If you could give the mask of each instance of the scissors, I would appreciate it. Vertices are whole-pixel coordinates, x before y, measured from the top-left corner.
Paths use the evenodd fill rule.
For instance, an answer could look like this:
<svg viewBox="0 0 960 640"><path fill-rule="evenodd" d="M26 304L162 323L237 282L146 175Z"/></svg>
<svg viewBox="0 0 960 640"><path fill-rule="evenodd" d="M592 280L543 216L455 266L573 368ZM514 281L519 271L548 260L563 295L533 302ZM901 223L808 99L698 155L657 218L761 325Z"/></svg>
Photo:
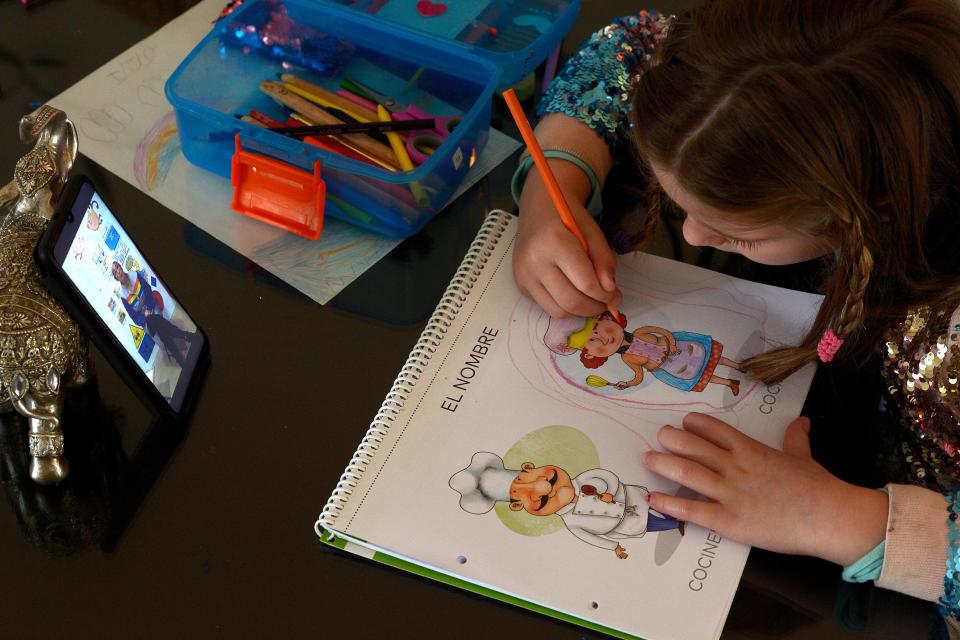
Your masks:
<svg viewBox="0 0 960 640"><path fill-rule="evenodd" d="M417 164L423 164L450 135L451 133L462 120L461 116L434 116L413 105L409 105L406 111L393 113L393 119L398 120L433 119L435 123L432 129L413 130L408 133L406 144L406 150L412 161Z"/></svg>
<svg viewBox="0 0 960 640"><path fill-rule="evenodd" d="M340 83L341 87L361 98L381 104L392 112L393 120L433 119L435 124L432 129L411 130L406 137L405 148L412 161L418 165L423 164L428 158L449 136L452 131L463 119L458 116L435 116L411 104L403 111L403 107L396 100L350 78L344 77Z"/></svg>

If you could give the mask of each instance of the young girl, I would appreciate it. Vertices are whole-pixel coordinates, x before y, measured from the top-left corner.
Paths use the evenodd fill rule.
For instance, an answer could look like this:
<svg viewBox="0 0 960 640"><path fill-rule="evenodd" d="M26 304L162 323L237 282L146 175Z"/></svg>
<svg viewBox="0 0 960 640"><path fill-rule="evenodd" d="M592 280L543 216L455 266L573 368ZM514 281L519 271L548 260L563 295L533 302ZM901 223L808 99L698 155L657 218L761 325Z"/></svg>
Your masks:
<svg viewBox="0 0 960 640"><path fill-rule="evenodd" d="M616 319L606 310L596 317L585 318L577 317L551 318L544 339L545 345L558 355L570 355L578 351L581 362L588 369L600 368L612 355L620 355L622 360L634 373L632 379L611 383L595 376L587 377L587 383L592 386L606 386L610 384L621 391L642 383L646 371L650 372L659 380L682 391L701 392L711 383L727 386L735 397L739 394L739 380L722 377L714 373L718 365L739 369L739 364L723 356L723 345L707 335L685 332L673 332L658 326L644 326L632 331L626 331L627 320L622 311Z"/></svg>
<svg viewBox="0 0 960 640"><path fill-rule="evenodd" d="M769 550L814 555L843 565L845 579L865 580L939 603L950 625L960 628L960 581L957 525L960 449L960 269L956 221L960 211L960 12L955 0L714 0L687 14L669 19L642 12L601 30L569 63L543 100L537 133L590 244L590 259L561 224L542 182L525 159L516 178L521 214L514 264L517 283L553 316L592 315L619 301L614 256L588 210L599 211L599 190L617 151L635 151L650 189L648 231L668 205L684 214L683 235L690 244L735 252L764 264L789 264L821 256L832 265L823 286L824 304L809 334L795 347L777 349L744 362L745 370L764 381L778 381L807 362L858 361L879 349L884 355L890 403L900 414L897 448L906 472L880 491L843 482L810 458L807 419L799 418L787 429L783 452L767 448L711 416L688 414L681 428L665 426L658 437L666 452L649 452L644 461L651 470L707 496L706 502L653 493L650 504L660 512L714 529L722 535Z"/></svg>

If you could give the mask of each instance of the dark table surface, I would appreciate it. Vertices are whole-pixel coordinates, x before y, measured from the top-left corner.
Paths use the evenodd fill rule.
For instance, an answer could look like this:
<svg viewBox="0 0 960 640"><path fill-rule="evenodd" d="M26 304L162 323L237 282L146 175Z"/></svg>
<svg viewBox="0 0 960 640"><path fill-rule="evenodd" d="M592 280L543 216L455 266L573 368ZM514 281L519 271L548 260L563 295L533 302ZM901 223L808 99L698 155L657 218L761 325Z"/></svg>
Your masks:
<svg viewBox="0 0 960 640"><path fill-rule="evenodd" d="M9 415L0 419L4 499L0 505L0 638L242 636L310 633L355 637L490 637L496 635L557 638L600 637L590 632L325 549L311 527L467 248L487 209L513 206L506 187L515 162L508 161L453 204L418 236L408 239L325 306L318 305L98 165L80 157L74 170L91 175L130 233L212 340L213 365L190 428L184 433L153 421L99 354L95 353L96 385L69 396L67 435L74 442L73 473L64 487L40 489L22 481L24 421ZM16 159L27 150L17 139L17 121L31 106L55 96L192 5L190 0L50 0L26 12L16 0L0 0L0 183L9 180ZM866 585L843 584L837 567L819 561L753 551L732 607L723 638L927 637L937 618L933 606ZM612 17L638 10L636 2L584 0L578 23L564 47L565 54ZM505 108L498 103L493 124L511 130ZM659 5L666 12L696 3L677 0Z"/></svg>

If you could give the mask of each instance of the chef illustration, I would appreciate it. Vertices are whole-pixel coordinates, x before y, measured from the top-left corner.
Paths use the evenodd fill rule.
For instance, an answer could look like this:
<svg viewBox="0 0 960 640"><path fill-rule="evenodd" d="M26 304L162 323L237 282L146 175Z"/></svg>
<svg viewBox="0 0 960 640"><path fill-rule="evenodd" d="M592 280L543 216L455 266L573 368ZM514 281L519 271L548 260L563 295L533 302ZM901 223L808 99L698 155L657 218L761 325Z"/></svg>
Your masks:
<svg viewBox="0 0 960 640"><path fill-rule="evenodd" d="M531 462L524 462L519 470L507 469L499 455L488 452L477 452L472 457L470 464L449 478L449 486L461 494L460 505L466 512L478 515L489 512L498 501L507 502L512 511L524 511L535 516L559 515L568 530L583 541L600 548L613 551L620 560L629 556L621 542L633 538L640 538L647 533L676 529L683 536L685 523L651 509L647 501L648 490L642 486L621 483L617 475L608 470L600 468L588 470L573 478L563 468L552 465L536 466Z"/></svg>

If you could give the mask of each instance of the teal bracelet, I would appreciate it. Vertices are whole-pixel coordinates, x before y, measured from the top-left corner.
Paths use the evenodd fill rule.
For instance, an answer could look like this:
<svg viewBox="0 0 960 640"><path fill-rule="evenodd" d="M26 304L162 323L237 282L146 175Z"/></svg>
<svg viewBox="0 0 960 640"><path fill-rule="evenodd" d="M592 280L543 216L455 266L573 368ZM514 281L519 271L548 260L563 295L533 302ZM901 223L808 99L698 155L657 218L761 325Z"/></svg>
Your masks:
<svg viewBox="0 0 960 640"><path fill-rule="evenodd" d="M580 158L568 152L556 149L548 149L543 152L545 157L560 159L570 162L580 168L589 179L591 188L586 207L587 211L595 218L599 218L603 209L601 190L599 181L593 169ZM511 191L515 203L519 205L520 196L525 180L534 161L531 155L526 155L521 161L511 180Z"/></svg>
<svg viewBox="0 0 960 640"><path fill-rule="evenodd" d="M860 583L878 579L882 571L885 549L885 540L855 562L844 569L842 573L842 579L847 582Z"/></svg>
<svg viewBox="0 0 960 640"><path fill-rule="evenodd" d="M845 567L842 573L842 579L847 582L860 583L878 579L882 571L885 551L885 539L875 547L849 566ZM878 489L878 490L888 495L886 487Z"/></svg>

